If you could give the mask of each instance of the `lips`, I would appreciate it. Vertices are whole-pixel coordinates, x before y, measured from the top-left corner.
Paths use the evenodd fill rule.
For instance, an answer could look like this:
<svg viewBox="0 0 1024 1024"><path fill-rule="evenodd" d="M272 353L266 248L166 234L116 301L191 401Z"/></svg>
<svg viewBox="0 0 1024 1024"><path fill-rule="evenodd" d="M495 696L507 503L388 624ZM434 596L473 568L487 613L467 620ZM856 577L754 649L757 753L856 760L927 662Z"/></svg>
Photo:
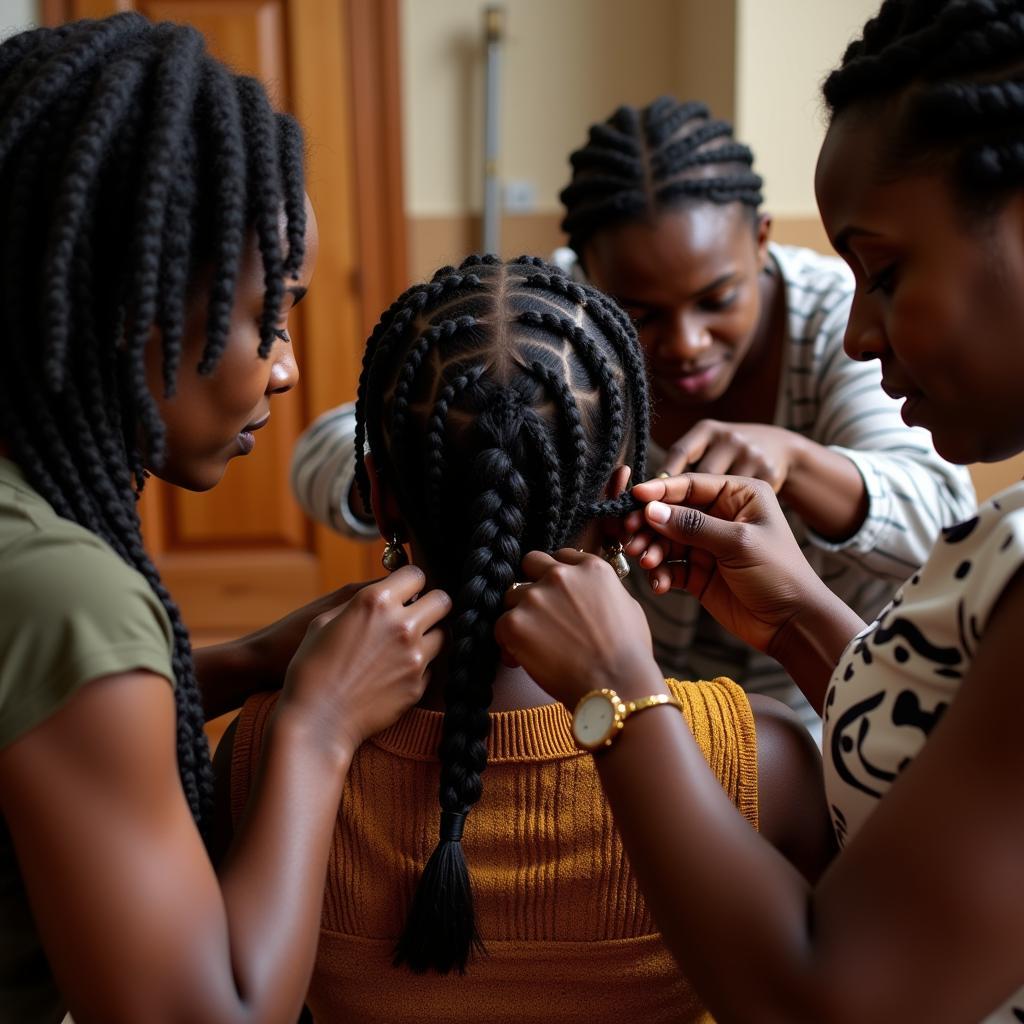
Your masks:
<svg viewBox="0 0 1024 1024"><path fill-rule="evenodd" d="M268 413L260 419L249 424L242 428L241 433L251 433L266 426L270 418L270 414Z"/></svg>

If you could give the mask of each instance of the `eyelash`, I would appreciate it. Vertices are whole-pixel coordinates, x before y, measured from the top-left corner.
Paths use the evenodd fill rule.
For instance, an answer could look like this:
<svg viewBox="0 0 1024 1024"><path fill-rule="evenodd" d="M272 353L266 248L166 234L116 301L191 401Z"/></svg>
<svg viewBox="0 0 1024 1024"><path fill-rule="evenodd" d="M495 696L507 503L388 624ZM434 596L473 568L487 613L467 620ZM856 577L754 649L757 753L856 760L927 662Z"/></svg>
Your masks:
<svg viewBox="0 0 1024 1024"><path fill-rule="evenodd" d="M892 264L882 270L872 278L867 281L866 293L870 294L880 290L886 295L890 294L895 280L896 265Z"/></svg>
<svg viewBox="0 0 1024 1024"><path fill-rule="evenodd" d="M275 337L284 342L290 344L291 340L289 335L286 329L274 328L272 331Z"/></svg>

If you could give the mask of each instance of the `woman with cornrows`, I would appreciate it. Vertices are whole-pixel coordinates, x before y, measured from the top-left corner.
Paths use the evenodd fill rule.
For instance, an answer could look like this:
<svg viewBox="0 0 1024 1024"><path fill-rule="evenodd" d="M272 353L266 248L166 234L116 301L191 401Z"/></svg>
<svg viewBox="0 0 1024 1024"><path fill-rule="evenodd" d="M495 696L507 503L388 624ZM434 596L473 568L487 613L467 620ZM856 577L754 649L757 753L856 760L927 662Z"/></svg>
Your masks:
<svg viewBox="0 0 1024 1024"><path fill-rule="evenodd" d="M821 580L862 615L871 616L890 598L898 581L921 564L943 528L973 511L974 496L967 472L939 458L926 432L903 424L897 404L879 390L877 366L851 361L841 351L855 283L839 259L769 242L771 218L760 211L762 181L752 170L752 153L701 105L662 98L642 109L624 107L591 129L587 144L572 155L572 181L562 194L571 249L558 251L563 268L614 296L634 320L645 356L652 397L649 473L676 473L687 467L743 474L767 480L778 494L802 548ZM655 594L636 573L628 585L646 610L657 658L666 676L709 679L722 673L793 706L815 733L819 719L778 664L726 633L688 593ZM346 405L324 415L300 440L293 462L293 487L309 514L352 536L377 536L354 491L353 406Z"/></svg>

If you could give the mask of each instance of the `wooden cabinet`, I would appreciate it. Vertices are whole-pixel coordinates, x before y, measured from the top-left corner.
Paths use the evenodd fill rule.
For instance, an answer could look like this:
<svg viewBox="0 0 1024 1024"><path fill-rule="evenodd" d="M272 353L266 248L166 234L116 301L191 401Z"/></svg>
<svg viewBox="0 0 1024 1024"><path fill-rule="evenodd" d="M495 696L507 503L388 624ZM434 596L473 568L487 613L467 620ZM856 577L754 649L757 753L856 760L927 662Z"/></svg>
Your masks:
<svg viewBox="0 0 1024 1024"><path fill-rule="evenodd" d="M396 0L44 0L44 16L50 24L77 17L99 17L122 10L137 10L155 20L187 21L205 34L211 51L237 70L260 77L278 107L292 111L305 126L308 152L307 187L318 218L321 242L317 267L310 291L290 324L303 380L293 392L274 401L272 423L258 435L257 450L249 458L233 460L221 484L208 494L191 494L151 480L142 499L146 542L197 643L235 636L259 626L343 582L380 575L377 546L356 545L306 521L290 493L288 475L291 450L300 431L320 412L354 396L365 336L381 309L404 287L405 247L402 209Z"/></svg>

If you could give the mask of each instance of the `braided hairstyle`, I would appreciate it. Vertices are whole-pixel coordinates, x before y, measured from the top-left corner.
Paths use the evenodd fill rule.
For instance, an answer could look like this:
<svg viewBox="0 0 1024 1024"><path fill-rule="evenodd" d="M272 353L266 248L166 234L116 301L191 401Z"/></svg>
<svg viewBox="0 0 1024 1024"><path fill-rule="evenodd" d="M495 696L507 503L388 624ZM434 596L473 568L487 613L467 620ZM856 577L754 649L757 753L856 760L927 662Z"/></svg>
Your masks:
<svg viewBox="0 0 1024 1024"><path fill-rule="evenodd" d="M617 463L628 460L637 479L644 478L648 424L648 401L642 357L634 330L623 312L599 291L571 282L562 272L531 256L504 262L492 256L475 256L406 291L384 314L367 343L358 393L356 439L357 480L369 508L369 481L362 454L367 443L377 470L395 493L405 521L424 552L431 581L453 594L452 630L440 755L440 840L423 873L395 959L416 971L463 972L472 949L481 947L474 921L470 883L460 843L467 814L481 797L492 688L499 657L492 630L524 555L531 549L555 550L574 541L588 521L634 508L632 497L600 498Z"/></svg>
<svg viewBox="0 0 1024 1024"><path fill-rule="evenodd" d="M200 272L210 273L207 332L201 363L184 371L208 373L215 367L228 339L236 279L248 230L256 230L267 283L259 354L270 353L284 281L302 266L305 229L301 134L292 119L272 112L260 84L233 74L206 53L201 35L190 27L151 23L135 13L17 34L0 46L0 303L5 312L4 349L10 371L0 376L0 434L27 479L59 513L101 537L124 561L144 575L172 621L179 771L190 809L204 834L212 795L212 772L187 629L143 546L136 504L149 465L158 469L165 451L165 430L146 382L144 352L148 344L161 344L164 391L170 396L178 383L186 309ZM279 219L283 207L287 223L287 253L281 250Z"/></svg>
<svg viewBox="0 0 1024 1024"><path fill-rule="evenodd" d="M830 74L824 85L824 96L833 118L852 107L900 98L899 120L886 155L895 170L917 163L946 170L961 196L975 208L989 208L1024 183L1024 10L1022 0L885 0L876 16L866 23L861 38L849 44L839 68Z"/></svg>
<svg viewBox="0 0 1024 1024"><path fill-rule="evenodd" d="M740 202L755 214L762 200L762 179L752 170L753 154L748 147L734 140L731 124L711 118L707 106L697 102L680 103L669 97L661 97L642 109L623 105L606 121L590 127L587 145L571 153L572 181L559 195L566 211L561 225L577 255L582 257L583 246L594 233L613 224L650 217L663 210L690 201L708 201L720 204Z"/></svg>

